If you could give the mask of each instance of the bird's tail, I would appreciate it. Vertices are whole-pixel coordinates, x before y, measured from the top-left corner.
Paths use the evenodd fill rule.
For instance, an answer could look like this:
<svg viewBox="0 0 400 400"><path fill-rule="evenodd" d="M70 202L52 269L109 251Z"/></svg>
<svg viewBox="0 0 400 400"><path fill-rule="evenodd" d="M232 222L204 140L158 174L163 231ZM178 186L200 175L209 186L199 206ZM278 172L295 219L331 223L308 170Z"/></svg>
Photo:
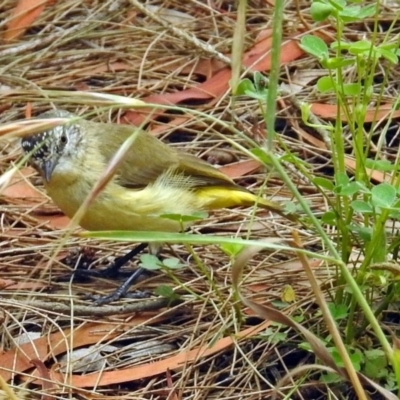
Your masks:
<svg viewBox="0 0 400 400"><path fill-rule="evenodd" d="M298 221L299 217L293 213L286 213L281 205L275 202L267 200L256 195L241 187L205 187L196 189L197 194L202 198L207 209L215 209L235 207L245 206L245 207L257 205L272 212L276 213L292 221Z"/></svg>

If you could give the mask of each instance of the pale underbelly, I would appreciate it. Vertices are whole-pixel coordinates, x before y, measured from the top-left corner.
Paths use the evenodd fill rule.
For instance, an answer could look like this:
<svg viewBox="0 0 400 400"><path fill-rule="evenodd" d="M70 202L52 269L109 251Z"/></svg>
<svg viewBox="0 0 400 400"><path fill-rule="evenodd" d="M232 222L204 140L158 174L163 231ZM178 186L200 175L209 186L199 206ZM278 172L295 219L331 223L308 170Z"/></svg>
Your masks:
<svg viewBox="0 0 400 400"><path fill-rule="evenodd" d="M105 230L155 231L178 232L182 230L182 224L178 221L163 217L164 214L190 215L201 208L196 203L196 196L192 193L182 192L172 193L156 192L148 194L144 190L137 193L118 188L115 192L115 186L111 192L109 187L92 202L78 224L85 229L94 231ZM69 218L73 218L87 196L88 190L81 190L74 185L72 188L67 186L60 190L47 187L47 191L54 202Z"/></svg>
<svg viewBox="0 0 400 400"><path fill-rule="evenodd" d="M104 208L104 206L98 207L94 204L88 210L80 222L80 225L85 229L94 231L105 230L118 230L141 231L156 231L177 232L181 230L181 224L161 216L143 215L134 214L123 209L115 207L110 207Z"/></svg>

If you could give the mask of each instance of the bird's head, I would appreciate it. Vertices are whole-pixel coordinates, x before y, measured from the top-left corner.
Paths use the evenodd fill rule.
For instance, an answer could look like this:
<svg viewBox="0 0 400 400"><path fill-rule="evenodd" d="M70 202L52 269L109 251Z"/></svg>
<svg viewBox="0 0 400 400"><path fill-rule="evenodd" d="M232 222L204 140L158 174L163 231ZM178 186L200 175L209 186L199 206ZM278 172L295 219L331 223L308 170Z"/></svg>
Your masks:
<svg viewBox="0 0 400 400"><path fill-rule="evenodd" d="M78 122L73 124L58 126L48 131L43 132L30 136L24 137L21 142L23 151L27 154L31 154L30 163L41 175L49 184L54 172L68 174L68 170L73 170L76 159L81 151L79 144L81 140L81 128ZM72 114L63 110L45 112L36 118L69 118L76 117Z"/></svg>

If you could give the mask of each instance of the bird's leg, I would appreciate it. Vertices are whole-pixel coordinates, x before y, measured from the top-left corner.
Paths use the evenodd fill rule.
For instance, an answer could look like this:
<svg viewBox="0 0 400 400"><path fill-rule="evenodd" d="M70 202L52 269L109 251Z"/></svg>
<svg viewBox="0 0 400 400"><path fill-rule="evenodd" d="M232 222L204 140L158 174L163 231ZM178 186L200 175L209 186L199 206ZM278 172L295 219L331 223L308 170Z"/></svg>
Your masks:
<svg viewBox="0 0 400 400"><path fill-rule="evenodd" d="M95 277L109 279L117 277L121 267L128 262L147 247L148 247L148 243L141 243L123 256L116 258L112 264L106 268L100 271L91 270L75 269L73 278L80 278ZM93 300L94 298L96 305L103 305L119 299L125 297L130 287L146 270L143 268L137 268L134 272L129 275L122 285L109 295L105 296L89 296L87 297ZM133 293L131 297L141 298L150 296L149 294L144 292L136 292L138 293ZM68 279L71 279L70 274Z"/></svg>
<svg viewBox="0 0 400 400"><path fill-rule="evenodd" d="M100 272L100 273L102 277L109 278L116 277L118 273L120 268L149 246L148 245L147 243L141 243L134 248L126 254L123 256L116 258L112 264L108 267ZM131 276L128 278L130 279L133 277Z"/></svg>
<svg viewBox="0 0 400 400"><path fill-rule="evenodd" d="M143 273L148 271L145 269L140 267L133 272L114 292L109 295L99 297L95 301L95 305L104 305L117 300L123 297L126 297L128 291L131 286ZM141 244L131 251L124 256L115 261L113 265L106 269L114 273L118 270L121 266L135 256L138 252L143 250L146 246L146 244ZM155 255L158 254L161 248L160 244L156 243L151 243L149 246L150 253ZM137 292L132 294L131 298L139 298L148 297L149 293L137 291Z"/></svg>
<svg viewBox="0 0 400 400"><path fill-rule="evenodd" d="M99 278L115 278L118 274L121 267L128 262L138 254L144 250L148 245L147 243L142 243L133 248L133 249L123 256L115 258L114 262L106 268L100 271L93 270L89 270L75 269L74 274L74 278L98 277Z"/></svg>
<svg viewBox="0 0 400 400"><path fill-rule="evenodd" d="M131 286L142 274L142 273L146 271L144 268L137 268L123 283L123 284L119 286L116 290L109 295L99 297L94 301L95 305L104 305L120 299L120 298L125 297L128 291ZM147 297L150 295L145 292L138 292L130 297L141 298Z"/></svg>

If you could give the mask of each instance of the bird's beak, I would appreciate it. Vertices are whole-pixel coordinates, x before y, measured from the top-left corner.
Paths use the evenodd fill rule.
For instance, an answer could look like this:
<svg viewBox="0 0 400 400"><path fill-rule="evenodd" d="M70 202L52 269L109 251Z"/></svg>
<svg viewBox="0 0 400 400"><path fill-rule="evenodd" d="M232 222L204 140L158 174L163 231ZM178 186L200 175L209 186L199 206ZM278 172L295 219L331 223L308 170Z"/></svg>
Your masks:
<svg viewBox="0 0 400 400"><path fill-rule="evenodd" d="M47 183L49 183L50 180L53 172L56 165L56 162L53 160L48 160L46 161L45 161L42 168L44 177Z"/></svg>

